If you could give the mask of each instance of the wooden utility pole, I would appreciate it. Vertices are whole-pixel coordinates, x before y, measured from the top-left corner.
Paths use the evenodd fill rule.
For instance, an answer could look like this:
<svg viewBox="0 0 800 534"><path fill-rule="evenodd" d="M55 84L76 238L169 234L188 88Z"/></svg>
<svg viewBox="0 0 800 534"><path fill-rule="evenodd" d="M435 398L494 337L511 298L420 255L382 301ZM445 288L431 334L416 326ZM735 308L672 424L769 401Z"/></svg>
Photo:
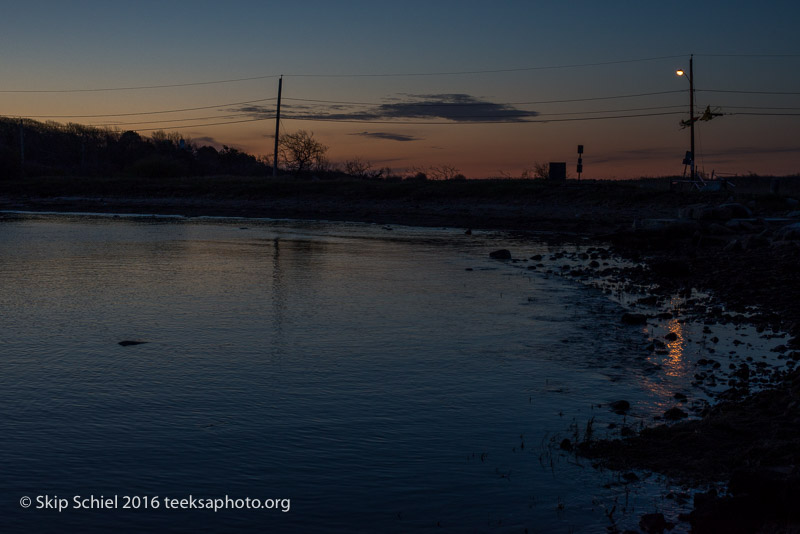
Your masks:
<svg viewBox="0 0 800 534"><path fill-rule="evenodd" d="M691 180L695 180L696 175L695 158L695 134L694 103L693 65L693 55L690 55L689 73L690 93L690 126L691 136L690 140L691 162Z"/></svg>
<svg viewBox="0 0 800 534"><path fill-rule="evenodd" d="M24 121L20 120L19 125L20 150L20 176L24 177L25 154L24 145L24 127L23 122Z"/></svg>
<svg viewBox="0 0 800 534"><path fill-rule="evenodd" d="M275 134L274 150L273 169L273 177L277 177L278 171L278 158L279 144L280 122L280 111L282 87L282 74L279 79L276 113Z"/></svg>

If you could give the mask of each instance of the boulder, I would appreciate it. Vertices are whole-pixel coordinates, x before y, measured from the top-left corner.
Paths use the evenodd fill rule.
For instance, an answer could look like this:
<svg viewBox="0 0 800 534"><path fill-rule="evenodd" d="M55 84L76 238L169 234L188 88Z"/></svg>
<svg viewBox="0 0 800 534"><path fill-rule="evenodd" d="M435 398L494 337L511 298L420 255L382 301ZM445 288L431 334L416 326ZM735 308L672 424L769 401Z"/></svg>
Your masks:
<svg viewBox="0 0 800 534"><path fill-rule="evenodd" d="M788 225L787 225L777 231L776 237L781 240L800 240L800 223L793 223Z"/></svg>
<svg viewBox="0 0 800 534"><path fill-rule="evenodd" d="M676 421L688 417L687 413L681 409L677 407L673 407L664 413L664 418L671 421Z"/></svg>

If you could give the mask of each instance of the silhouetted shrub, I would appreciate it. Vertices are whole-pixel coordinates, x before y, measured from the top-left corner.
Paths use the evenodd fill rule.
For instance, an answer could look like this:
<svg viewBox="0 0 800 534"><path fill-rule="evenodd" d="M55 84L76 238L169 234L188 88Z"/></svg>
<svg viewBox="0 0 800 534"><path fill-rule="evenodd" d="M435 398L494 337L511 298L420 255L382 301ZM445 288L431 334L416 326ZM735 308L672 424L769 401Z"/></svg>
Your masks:
<svg viewBox="0 0 800 534"><path fill-rule="evenodd" d="M158 154L153 154L137 161L126 170L128 174L139 177L156 178L161 178L185 176L188 174L188 169L181 161Z"/></svg>

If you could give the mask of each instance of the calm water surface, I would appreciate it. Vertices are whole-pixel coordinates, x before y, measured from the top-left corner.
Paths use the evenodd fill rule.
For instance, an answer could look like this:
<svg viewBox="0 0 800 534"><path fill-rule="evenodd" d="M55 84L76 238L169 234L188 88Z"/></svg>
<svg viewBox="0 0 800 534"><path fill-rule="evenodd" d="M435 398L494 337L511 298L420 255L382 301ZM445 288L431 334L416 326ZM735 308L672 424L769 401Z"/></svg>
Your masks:
<svg viewBox="0 0 800 534"><path fill-rule="evenodd" d="M645 513L664 506L655 481L631 489L602 487L615 477L553 450L550 439L596 416L595 429L618 417L592 406L625 397L644 415L662 411L674 389L689 382L685 375L652 377L634 357L640 353L646 332L617 324L621 308L598 291L487 258L492 249L511 246L525 256L546 251L546 245L490 234L463 235L463 231L339 224L63 216L22 216L0 221L0 451L1 532L210 531L323 532L604 532L609 523L603 510L626 500L631 511ZM66 497L111 496L290 499L290 510L148 510L37 510L36 496ZM24 495L35 499L30 509L18 505ZM121 340L147 341L139 346L119 346Z"/></svg>

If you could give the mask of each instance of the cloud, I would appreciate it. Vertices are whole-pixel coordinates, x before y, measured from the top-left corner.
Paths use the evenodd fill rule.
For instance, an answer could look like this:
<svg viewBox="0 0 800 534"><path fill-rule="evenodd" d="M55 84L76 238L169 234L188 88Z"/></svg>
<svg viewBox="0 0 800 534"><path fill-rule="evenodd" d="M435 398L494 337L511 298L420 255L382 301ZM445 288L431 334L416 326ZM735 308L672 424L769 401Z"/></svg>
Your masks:
<svg viewBox="0 0 800 534"><path fill-rule="evenodd" d="M422 140L422 138L413 137L413 136L396 133L386 132L370 132L364 131L364 132L348 134L355 136L360 136L393 141L406 142Z"/></svg>
<svg viewBox="0 0 800 534"><path fill-rule="evenodd" d="M525 122L539 114L535 111L519 109L509 104L497 103L470 95L461 93L444 93L440 94L404 94L387 99L386 103L371 105L344 105L340 103L322 103L313 105L288 103L282 107L286 117L295 119L339 121L442 120L457 122ZM265 107L249 105L231 109L255 118L266 118L274 116L274 109Z"/></svg>

